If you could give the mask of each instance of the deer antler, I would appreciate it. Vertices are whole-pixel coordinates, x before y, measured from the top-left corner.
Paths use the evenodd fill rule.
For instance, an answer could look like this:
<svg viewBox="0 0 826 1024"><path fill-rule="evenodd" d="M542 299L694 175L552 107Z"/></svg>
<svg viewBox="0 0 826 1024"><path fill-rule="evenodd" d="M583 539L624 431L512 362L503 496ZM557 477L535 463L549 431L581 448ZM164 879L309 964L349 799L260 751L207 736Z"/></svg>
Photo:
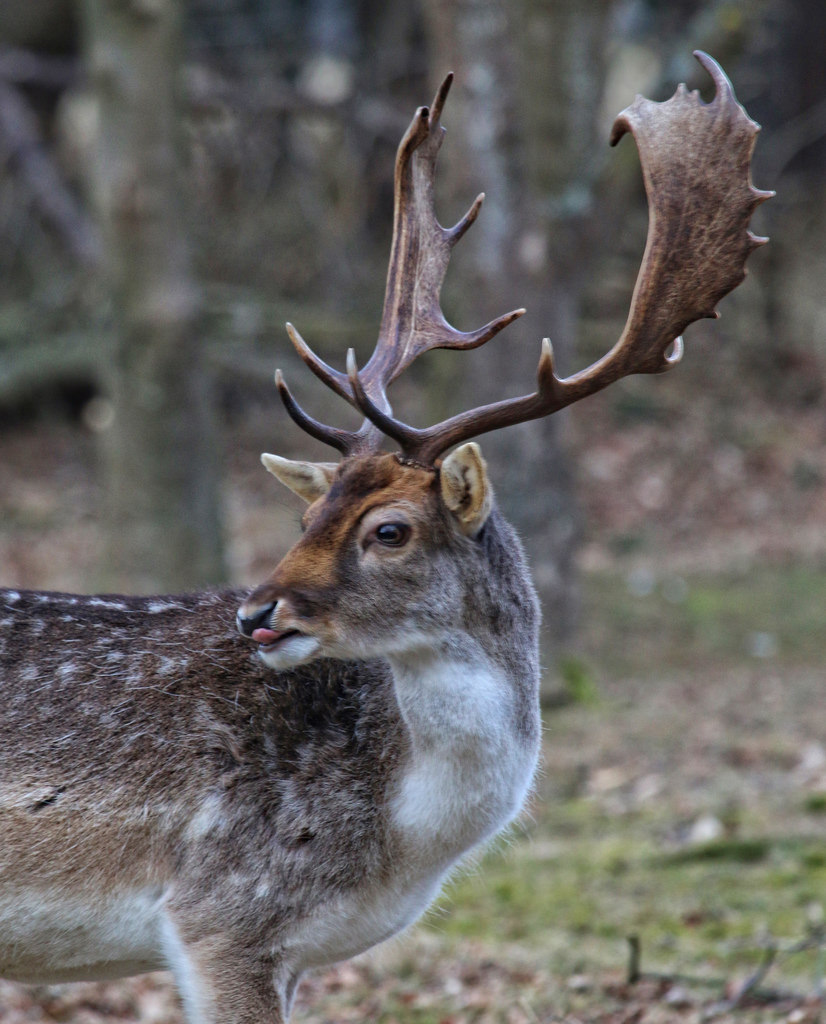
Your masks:
<svg viewBox="0 0 826 1024"><path fill-rule="evenodd" d="M492 430L548 415L630 374L662 372L678 362L682 354L682 330L697 319L717 316L715 305L744 279L746 257L768 239L755 237L746 227L756 206L775 194L754 189L749 178L750 160L759 126L746 115L721 67L704 52L693 54L715 82L715 98L707 104L681 84L672 99L658 104L639 96L615 121L610 140L613 146L629 130L637 141L650 208L648 238L626 325L618 342L605 356L584 370L565 379L555 376L550 341L543 340L535 393L464 412L429 428L417 429L394 419L386 398L385 387L422 352L435 347L472 348L485 342L524 311L507 314L473 334L462 335L445 323L437 300L451 248L478 214L481 196L455 228L446 232L434 218L432 194L435 160L443 133L434 131L451 80L444 82L429 116L422 107L400 146L396 170L396 222L382 329L376 350L363 371L358 370L352 350L348 353L348 375L338 373L297 345L313 370L368 418L358 433L350 435L318 424L302 413L305 429L348 453L379 440L368 424L399 443L404 454L429 465L451 446Z"/></svg>
<svg viewBox="0 0 826 1024"><path fill-rule="evenodd" d="M392 410L386 393L388 387L420 354L435 348L470 349L484 344L526 311L522 308L504 315L475 331L466 333L456 330L446 320L440 306L440 293L452 249L477 218L485 195L480 193L466 214L451 228L444 228L438 223L434 206L435 165L445 132L440 122L441 113L454 77L451 73L444 79L430 107L419 107L398 148L395 169L394 194L394 227L382 318L376 348L359 376L359 387L354 389L347 375L336 370L315 355L291 324L286 325L289 336L300 357L327 386L365 413L366 418L359 431L349 432L325 426L306 414L293 399L280 373L276 382L288 412L296 422L315 437L330 444L347 455L378 450L382 442L382 433L358 400L357 393L367 394L369 407L389 416Z"/></svg>

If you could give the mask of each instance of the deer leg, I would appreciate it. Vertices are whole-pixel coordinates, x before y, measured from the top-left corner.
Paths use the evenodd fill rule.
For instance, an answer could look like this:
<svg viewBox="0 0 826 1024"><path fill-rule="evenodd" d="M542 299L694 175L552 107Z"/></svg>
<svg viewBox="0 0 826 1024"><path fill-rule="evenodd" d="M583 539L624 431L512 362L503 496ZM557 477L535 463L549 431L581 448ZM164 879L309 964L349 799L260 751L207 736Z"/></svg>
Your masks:
<svg viewBox="0 0 826 1024"><path fill-rule="evenodd" d="M289 974L267 950L244 942L243 938L229 933L211 934L195 941L185 940L176 924L167 919L163 937L167 960L176 980L189 1024L286 1024L298 978Z"/></svg>

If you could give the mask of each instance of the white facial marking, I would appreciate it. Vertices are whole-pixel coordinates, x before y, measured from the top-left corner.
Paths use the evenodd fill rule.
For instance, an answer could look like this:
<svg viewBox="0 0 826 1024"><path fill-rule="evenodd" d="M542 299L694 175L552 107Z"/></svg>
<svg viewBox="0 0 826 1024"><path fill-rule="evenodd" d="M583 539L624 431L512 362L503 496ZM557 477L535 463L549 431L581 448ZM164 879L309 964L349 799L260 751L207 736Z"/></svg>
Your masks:
<svg viewBox="0 0 826 1024"><path fill-rule="evenodd" d="M321 643L316 638L300 634L287 637L277 645L270 648L260 648L259 657L269 667L275 669L285 669L297 666L311 660L321 650Z"/></svg>

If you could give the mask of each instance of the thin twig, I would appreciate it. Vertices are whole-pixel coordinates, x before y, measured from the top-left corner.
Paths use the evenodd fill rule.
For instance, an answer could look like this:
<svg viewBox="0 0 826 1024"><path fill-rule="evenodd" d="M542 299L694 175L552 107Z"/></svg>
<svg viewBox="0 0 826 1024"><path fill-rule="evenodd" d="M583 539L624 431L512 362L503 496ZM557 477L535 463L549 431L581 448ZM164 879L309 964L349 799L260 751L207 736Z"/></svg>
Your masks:
<svg viewBox="0 0 826 1024"><path fill-rule="evenodd" d="M741 1006L746 997L753 993L766 976L777 959L778 949L776 945L769 945L764 949L763 960L755 972L745 981L731 1002L733 1009Z"/></svg>
<svg viewBox="0 0 826 1024"><path fill-rule="evenodd" d="M627 976L627 982L632 985L637 983L640 979L641 975L641 944L639 935L633 934L626 937L629 949L629 954Z"/></svg>

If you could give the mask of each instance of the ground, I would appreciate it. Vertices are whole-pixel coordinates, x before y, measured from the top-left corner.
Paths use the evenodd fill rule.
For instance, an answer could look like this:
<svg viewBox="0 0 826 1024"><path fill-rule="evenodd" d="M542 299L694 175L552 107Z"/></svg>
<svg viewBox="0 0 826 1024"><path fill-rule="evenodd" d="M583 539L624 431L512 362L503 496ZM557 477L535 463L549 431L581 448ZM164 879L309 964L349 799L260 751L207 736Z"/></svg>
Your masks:
<svg viewBox="0 0 826 1024"><path fill-rule="evenodd" d="M304 1022L375 1020L405 1024L576 1024L785 1021L800 1024L819 1020L826 951L823 908L826 885L826 703L822 698L826 633L821 626L826 595L826 422L819 399L793 394L780 401L750 378L723 386L705 366L702 337L697 363L660 381L633 380L569 416L565 431L576 463L586 531L583 553L583 626L561 664L569 702L547 710L543 769L529 813L511 835L455 880L437 909L403 938L357 961L309 976L300 989L295 1019ZM82 425L43 421L8 427L0 438L0 583L85 590L97 552L99 491L94 472L94 438ZM29 1022L180 1021L179 1006L165 974L114 984L26 988L0 982L0 1024ZM256 464L261 439L246 431L233 452L226 486L232 578L243 583L258 580L297 533L290 514L281 522L273 512L284 500Z"/></svg>

